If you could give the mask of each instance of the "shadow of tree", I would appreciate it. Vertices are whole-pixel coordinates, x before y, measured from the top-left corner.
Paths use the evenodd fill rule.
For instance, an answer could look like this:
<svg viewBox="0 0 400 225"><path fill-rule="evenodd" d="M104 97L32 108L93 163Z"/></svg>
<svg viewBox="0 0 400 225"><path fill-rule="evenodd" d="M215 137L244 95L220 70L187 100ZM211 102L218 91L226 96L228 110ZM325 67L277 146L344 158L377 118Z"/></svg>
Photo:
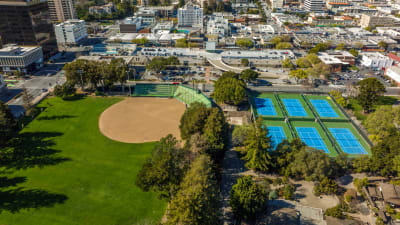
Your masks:
<svg viewBox="0 0 400 225"><path fill-rule="evenodd" d="M64 98L62 99L65 101L74 101L83 99L87 96L84 94L75 94L75 95Z"/></svg>
<svg viewBox="0 0 400 225"><path fill-rule="evenodd" d="M65 195L52 193L42 190L38 189L25 190L24 188L18 188L4 191L0 191L0 213L4 210L10 211L10 212L14 213L18 212L23 209L35 208L48 207L54 206L56 204L60 204L65 202L69 198Z"/></svg>
<svg viewBox="0 0 400 225"><path fill-rule="evenodd" d="M27 180L26 177L16 177L10 178L6 177L2 176L4 177L0 177L0 188L10 187L11 186L15 186L20 183L24 183Z"/></svg>
<svg viewBox="0 0 400 225"><path fill-rule="evenodd" d="M40 121L43 120L57 120L64 119L73 118L77 116L63 115L57 115L53 116L43 116L36 119Z"/></svg>
<svg viewBox="0 0 400 225"><path fill-rule="evenodd" d="M7 159L2 162L4 167L10 169L12 168L17 169L24 169L33 167L37 166L41 167L51 165L55 165L70 160L70 158L62 157L55 155L61 151L52 148L55 144L52 138L63 135L59 132L26 132L18 135L19 136L11 141L11 145L12 151L7 158Z"/></svg>

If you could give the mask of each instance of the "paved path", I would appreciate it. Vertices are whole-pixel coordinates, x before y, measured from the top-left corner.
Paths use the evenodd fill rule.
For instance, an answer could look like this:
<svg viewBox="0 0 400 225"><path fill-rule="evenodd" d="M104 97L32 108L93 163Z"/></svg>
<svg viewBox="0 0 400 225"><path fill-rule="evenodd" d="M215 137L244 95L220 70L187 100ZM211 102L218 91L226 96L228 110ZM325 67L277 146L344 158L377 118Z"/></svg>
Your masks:
<svg viewBox="0 0 400 225"><path fill-rule="evenodd" d="M223 165L223 169L221 186L221 190L223 201L223 210L222 208L224 225L236 224L234 218L233 220L233 215L231 209L229 205L230 191L233 185L236 184L237 179L242 175L240 174L247 170L244 165L243 161L239 159L237 153L232 146L230 138L230 143L229 150L225 154Z"/></svg>

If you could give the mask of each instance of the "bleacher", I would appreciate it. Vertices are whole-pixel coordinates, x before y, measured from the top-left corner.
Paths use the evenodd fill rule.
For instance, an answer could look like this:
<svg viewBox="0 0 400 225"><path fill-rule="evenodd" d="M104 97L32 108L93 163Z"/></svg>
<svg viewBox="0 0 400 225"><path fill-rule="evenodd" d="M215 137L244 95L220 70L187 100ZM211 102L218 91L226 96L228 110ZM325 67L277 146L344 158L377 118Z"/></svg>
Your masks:
<svg viewBox="0 0 400 225"><path fill-rule="evenodd" d="M176 85L168 84L136 84L133 96L155 97L173 97L176 89Z"/></svg>

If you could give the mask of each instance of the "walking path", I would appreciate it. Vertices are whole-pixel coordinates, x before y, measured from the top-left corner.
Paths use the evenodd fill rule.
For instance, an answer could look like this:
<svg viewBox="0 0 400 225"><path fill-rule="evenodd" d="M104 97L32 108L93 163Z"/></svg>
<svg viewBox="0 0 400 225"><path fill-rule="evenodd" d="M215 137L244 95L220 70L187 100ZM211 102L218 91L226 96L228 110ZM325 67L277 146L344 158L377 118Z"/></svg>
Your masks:
<svg viewBox="0 0 400 225"><path fill-rule="evenodd" d="M231 207L229 205L230 191L233 185L236 184L237 179L241 176L241 174L247 170L244 165L244 161L240 160L237 153L232 146L231 138L230 136L229 146L229 150L225 154L223 165L223 169L221 185L221 191L223 203L223 207L222 209L224 225L228 225L235 224Z"/></svg>

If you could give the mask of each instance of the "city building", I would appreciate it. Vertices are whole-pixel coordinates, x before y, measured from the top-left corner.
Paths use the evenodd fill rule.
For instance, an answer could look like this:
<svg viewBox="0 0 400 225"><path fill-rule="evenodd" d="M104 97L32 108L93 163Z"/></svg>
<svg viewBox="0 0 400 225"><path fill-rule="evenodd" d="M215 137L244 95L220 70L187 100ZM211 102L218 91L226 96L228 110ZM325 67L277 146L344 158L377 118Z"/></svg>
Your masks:
<svg viewBox="0 0 400 225"><path fill-rule="evenodd" d="M141 29L142 25L142 17L128 17L119 25L120 29L120 33L135 33L139 30Z"/></svg>
<svg viewBox="0 0 400 225"><path fill-rule="evenodd" d="M148 9L142 8L141 9L141 10L136 13L136 17L141 17L142 19L142 24L149 25L155 23L156 19L156 11L152 9L146 8Z"/></svg>
<svg viewBox="0 0 400 225"><path fill-rule="evenodd" d="M45 57L49 57L57 51L57 46L53 26L51 22L47 1L31 1L27 0L13 1L6 1L0 0L0 35L2 38L4 44L31 45L42 47Z"/></svg>
<svg viewBox="0 0 400 225"><path fill-rule="evenodd" d="M73 19L77 19L77 16L75 8L75 4L74 0L48 0L49 11L50 13L50 17L53 22L63 22L67 20Z"/></svg>
<svg viewBox="0 0 400 225"><path fill-rule="evenodd" d="M116 11L116 9L115 5L111 2L107 4L102 6L93 6L89 7L89 13L93 15L107 15L111 14Z"/></svg>
<svg viewBox="0 0 400 225"><path fill-rule="evenodd" d="M35 47L31 47L12 45L5 45L0 51L0 70L6 73L10 73L14 71L20 71L26 73L35 70L39 68L43 65L43 55L42 48L37 46Z"/></svg>
<svg viewBox="0 0 400 225"><path fill-rule="evenodd" d="M86 24L84 20L69 20L65 22L55 25L55 31L57 43L59 45L65 45L69 46L69 45L73 46L80 42L82 40L86 39L88 36L86 26Z"/></svg>
<svg viewBox="0 0 400 225"><path fill-rule="evenodd" d="M367 53L362 53L362 58L361 63L363 66L370 67L370 68L378 70L390 67L393 63L393 60L390 58L389 57L377 52L365 52Z"/></svg>
<svg viewBox="0 0 400 225"><path fill-rule="evenodd" d="M306 11L313 12L324 12L325 10L325 2L322 0L305 0L304 3L304 8Z"/></svg>
<svg viewBox="0 0 400 225"><path fill-rule="evenodd" d="M390 67L385 71L385 75L395 82L396 82L397 85L400 86L400 67L396 66L392 66Z"/></svg>
<svg viewBox="0 0 400 225"><path fill-rule="evenodd" d="M181 27L203 27L203 9L196 5L194 5L190 2L183 7L184 8L179 8L178 11L178 26Z"/></svg>
<svg viewBox="0 0 400 225"><path fill-rule="evenodd" d="M223 37L229 34L230 30L228 19L225 19L221 16L212 16L207 23L207 34L220 36Z"/></svg>
<svg viewBox="0 0 400 225"><path fill-rule="evenodd" d="M363 14L361 17L360 21L360 25L362 28L369 27L374 28L378 26L389 27L396 26L400 26L400 20L396 19L392 17L384 16L376 16Z"/></svg>
<svg viewBox="0 0 400 225"><path fill-rule="evenodd" d="M318 53L318 57L321 61L323 64L328 65L331 72L341 72L343 68L344 68L351 65L355 65L355 57L346 51L333 51L329 52L322 52Z"/></svg>

